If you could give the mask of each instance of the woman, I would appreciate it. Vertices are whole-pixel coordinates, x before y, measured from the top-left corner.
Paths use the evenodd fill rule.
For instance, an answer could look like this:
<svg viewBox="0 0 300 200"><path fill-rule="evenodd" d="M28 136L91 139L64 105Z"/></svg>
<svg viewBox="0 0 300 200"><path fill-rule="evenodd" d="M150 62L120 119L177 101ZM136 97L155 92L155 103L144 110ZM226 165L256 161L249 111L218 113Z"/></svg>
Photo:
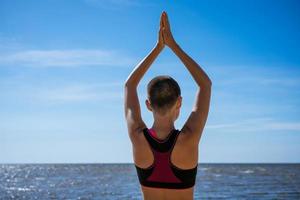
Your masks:
<svg viewBox="0 0 300 200"><path fill-rule="evenodd" d="M157 43L150 53L138 64L126 80L125 87L125 115L130 139L132 143L134 162L143 194L144 200L155 200L168 199L172 200L181 199L193 199L194 189L198 164L198 145L208 116L211 93L212 82L207 75L196 62L183 51L173 38L166 12L163 12L160 19L160 26ZM176 81L171 76L158 76L152 79L147 86L148 98L145 103L147 107L153 114L154 122L151 128L147 128L147 125L142 120L137 91L138 84L155 59L163 49L166 45L178 56L190 73L198 86L195 103L191 113L181 130L175 129L174 122L179 116L182 100L180 88Z"/></svg>

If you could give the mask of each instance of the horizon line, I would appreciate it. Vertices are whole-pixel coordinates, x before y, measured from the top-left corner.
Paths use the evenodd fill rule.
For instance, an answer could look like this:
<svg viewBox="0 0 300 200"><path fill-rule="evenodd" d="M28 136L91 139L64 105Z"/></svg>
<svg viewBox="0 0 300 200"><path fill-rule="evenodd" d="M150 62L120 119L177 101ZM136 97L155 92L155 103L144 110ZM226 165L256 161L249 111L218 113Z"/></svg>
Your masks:
<svg viewBox="0 0 300 200"><path fill-rule="evenodd" d="M109 165L118 164L135 164L131 162L93 162L64 162L66 163L60 162L27 162L29 163L25 162L20 163L16 162L14 163L0 163L0 165L12 165L16 164L16 165L39 164L56 164L60 165L65 164L72 164L76 165L80 164L84 165L101 164L105 165L105 164ZM245 164L300 164L300 162L201 162L203 163L198 163L198 165L207 164Z"/></svg>

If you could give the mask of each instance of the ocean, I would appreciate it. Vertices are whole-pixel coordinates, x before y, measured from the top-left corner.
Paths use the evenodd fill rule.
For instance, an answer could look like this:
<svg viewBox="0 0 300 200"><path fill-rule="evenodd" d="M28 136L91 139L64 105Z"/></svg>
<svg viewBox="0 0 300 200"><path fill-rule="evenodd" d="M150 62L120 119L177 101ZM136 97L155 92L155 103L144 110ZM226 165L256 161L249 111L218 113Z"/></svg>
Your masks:
<svg viewBox="0 0 300 200"><path fill-rule="evenodd" d="M0 164L0 199L37 199L41 200L48 199L89 199L112 200L120 199L141 200L142 196L135 169L133 164ZM300 199L300 164L203 164L199 163L194 195L194 199L249 199L254 200L285 199Z"/></svg>

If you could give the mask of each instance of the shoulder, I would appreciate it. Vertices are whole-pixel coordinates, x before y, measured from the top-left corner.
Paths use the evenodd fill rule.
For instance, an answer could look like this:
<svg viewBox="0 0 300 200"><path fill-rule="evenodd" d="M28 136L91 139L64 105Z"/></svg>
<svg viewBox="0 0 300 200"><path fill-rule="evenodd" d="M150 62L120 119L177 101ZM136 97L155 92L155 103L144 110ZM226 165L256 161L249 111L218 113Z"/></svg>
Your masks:
<svg viewBox="0 0 300 200"><path fill-rule="evenodd" d="M147 127L145 123L141 123L137 125L135 129L129 130L128 131L129 136L131 141L133 145L137 145L141 143L141 141L143 138L143 133Z"/></svg>
<svg viewBox="0 0 300 200"><path fill-rule="evenodd" d="M187 147L192 147L190 148L197 147L198 147L199 143L199 140L195 139L195 133L193 133L193 131L187 126L183 126L182 129L178 130L180 131L180 133L177 140L178 140L178 143Z"/></svg>

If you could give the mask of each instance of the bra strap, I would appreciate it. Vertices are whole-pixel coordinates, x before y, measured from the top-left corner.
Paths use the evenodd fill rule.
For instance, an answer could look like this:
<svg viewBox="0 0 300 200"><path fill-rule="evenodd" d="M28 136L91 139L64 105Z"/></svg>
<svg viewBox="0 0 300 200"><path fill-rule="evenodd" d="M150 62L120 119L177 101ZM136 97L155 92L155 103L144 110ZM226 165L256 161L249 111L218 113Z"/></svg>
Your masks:
<svg viewBox="0 0 300 200"><path fill-rule="evenodd" d="M180 131L176 129L173 129L169 134L167 138L167 139L160 141L156 139L152 136L149 134L151 134L149 129L148 128L144 128L143 131L143 133L146 139L150 145L152 149L153 149L159 152L166 152L170 150L173 146L174 142L176 142L176 139Z"/></svg>

